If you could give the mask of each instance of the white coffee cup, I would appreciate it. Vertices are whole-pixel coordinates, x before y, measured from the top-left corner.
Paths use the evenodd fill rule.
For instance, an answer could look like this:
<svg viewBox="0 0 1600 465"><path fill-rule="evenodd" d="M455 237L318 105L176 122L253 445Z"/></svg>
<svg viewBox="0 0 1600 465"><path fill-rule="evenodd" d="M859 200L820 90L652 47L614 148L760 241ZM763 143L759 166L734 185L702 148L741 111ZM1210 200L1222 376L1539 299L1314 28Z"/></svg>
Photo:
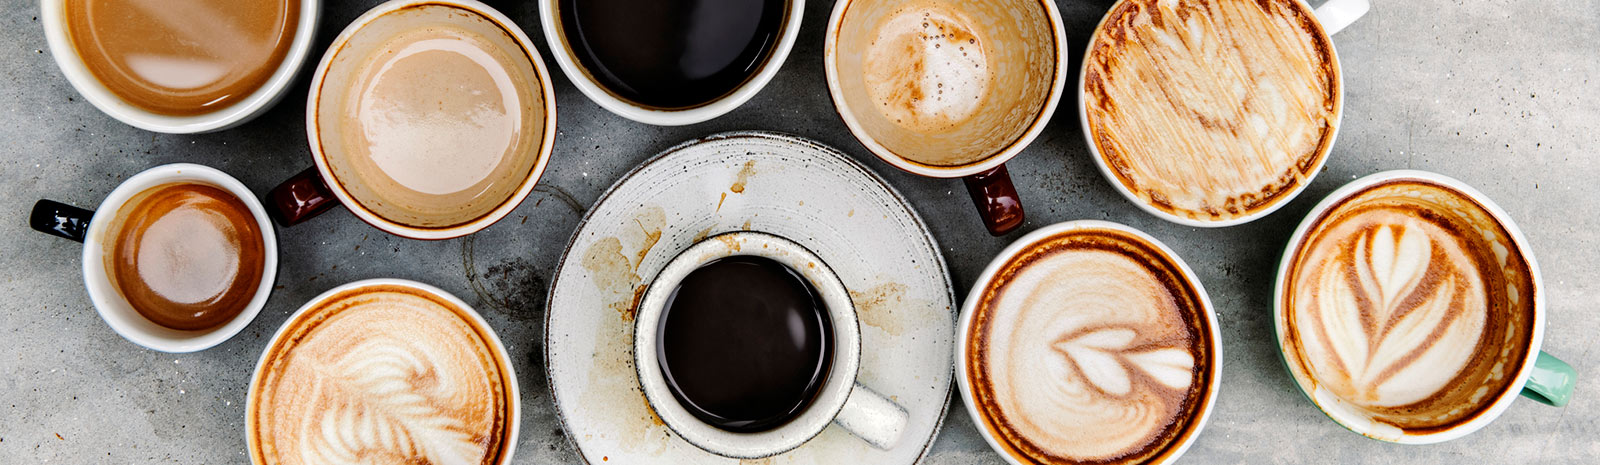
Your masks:
<svg viewBox="0 0 1600 465"><path fill-rule="evenodd" d="M834 422L879 449L891 449L901 436L908 419L908 413L886 397L856 382L860 362L861 338L856 310L843 283L821 259L801 245L780 237L760 232L740 231L710 237L690 247L671 260L651 282L637 310L634 335L635 365L642 389L650 405L668 428L690 443L711 453L731 458L750 459L767 457L795 449L818 434ZM772 259L799 273L813 285L826 305L833 330L834 350L827 379L804 411L779 427L757 433L735 433L717 428L698 419L680 404L669 390L657 360L657 328L668 301L684 277L705 263L721 258L735 255L748 255Z"/></svg>
<svg viewBox="0 0 1600 465"><path fill-rule="evenodd" d="M200 165L181 163L154 167L129 178L113 190L93 212L43 200L35 207L30 220L36 230L82 242L82 274L90 299L101 318L119 335L132 342L157 351L179 353L199 351L220 344L238 333L254 319L267 300L275 281L278 253L274 230L260 201L238 180L218 170ZM136 311L111 281L105 259L109 231L121 209L135 196L149 189L170 183L196 183L217 187L235 196L248 207L262 235L263 243L262 275L257 289L245 308L225 324L204 330L180 330L166 327L153 322Z"/></svg>
<svg viewBox="0 0 1600 465"><path fill-rule="evenodd" d="M154 113L128 103L105 87L88 69L74 47L69 36L65 6L68 0L41 0L41 16L49 48L58 66L78 93L98 109L122 122L148 131L179 134L214 132L238 126L266 112L283 97L304 63L309 53L320 14L321 0L300 0L299 16L293 41L276 70L269 79L246 98L226 107L198 115L177 116Z"/></svg>

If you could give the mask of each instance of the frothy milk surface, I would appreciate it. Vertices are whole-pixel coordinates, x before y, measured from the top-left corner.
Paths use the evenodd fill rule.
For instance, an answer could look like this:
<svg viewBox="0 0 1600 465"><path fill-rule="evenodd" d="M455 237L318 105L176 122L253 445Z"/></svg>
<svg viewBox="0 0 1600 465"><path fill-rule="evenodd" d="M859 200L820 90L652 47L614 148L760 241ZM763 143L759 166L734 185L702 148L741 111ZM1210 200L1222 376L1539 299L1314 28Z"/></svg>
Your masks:
<svg viewBox="0 0 1600 465"><path fill-rule="evenodd" d="M986 94L991 80L983 39L971 20L961 13L935 4L921 4L900 9L878 27L875 40L870 43L864 63L865 80L869 94L885 117L908 129L925 132L944 130L963 122L977 111Z"/></svg>
<svg viewBox="0 0 1600 465"><path fill-rule="evenodd" d="M123 206L109 229L105 258L108 275L118 291L138 313L158 325L181 330L203 330L223 325L241 313L258 291L264 274L265 239L248 206L230 192L210 185L191 183L173 183L153 187L136 195Z"/></svg>

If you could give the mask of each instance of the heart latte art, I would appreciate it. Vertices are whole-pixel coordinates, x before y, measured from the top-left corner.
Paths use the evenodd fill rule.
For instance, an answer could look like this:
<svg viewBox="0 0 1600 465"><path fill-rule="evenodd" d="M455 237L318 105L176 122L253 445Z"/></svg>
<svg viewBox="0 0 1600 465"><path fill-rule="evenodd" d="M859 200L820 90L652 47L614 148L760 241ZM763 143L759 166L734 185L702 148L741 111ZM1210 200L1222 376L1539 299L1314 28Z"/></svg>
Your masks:
<svg viewBox="0 0 1600 465"><path fill-rule="evenodd" d="M486 340L487 335L453 305L421 290L398 286L372 286L347 291L330 298L292 320L265 357L252 388L248 426L255 463L310 464L418 463L435 464L498 464L507 447L511 413L508 373L497 360L497 348Z"/></svg>
<svg viewBox="0 0 1600 465"><path fill-rule="evenodd" d="M968 358L970 381L988 427L1017 456L1038 463L1138 463L1166 454L1193 425L1206 395L1212 356L1199 298L1178 269L1161 251L1121 231L1072 231L1040 242L1011 260L997 275L975 313Z"/></svg>

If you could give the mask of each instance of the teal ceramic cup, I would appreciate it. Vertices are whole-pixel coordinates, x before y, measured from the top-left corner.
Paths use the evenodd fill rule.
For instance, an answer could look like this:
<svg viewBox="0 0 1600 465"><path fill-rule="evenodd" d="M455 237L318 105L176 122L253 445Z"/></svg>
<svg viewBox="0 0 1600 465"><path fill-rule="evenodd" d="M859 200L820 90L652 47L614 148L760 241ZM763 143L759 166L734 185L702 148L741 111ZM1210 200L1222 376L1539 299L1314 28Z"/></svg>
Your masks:
<svg viewBox="0 0 1600 465"><path fill-rule="evenodd" d="M1292 235L1281 259L1274 288L1274 319L1281 358L1293 380L1315 407L1346 428L1374 439L1403 444L1429 444L1456 439L1483 428L1506 410L1519 395L1553 406L1565 406L1572 394L1577 375L1568 364L1540 350L1547 311L1539 269L1525 237L1507 214L1482 193L1455 179L1429 172L1402 170L1373 174L1339 188L1314 207Z"/></svg>

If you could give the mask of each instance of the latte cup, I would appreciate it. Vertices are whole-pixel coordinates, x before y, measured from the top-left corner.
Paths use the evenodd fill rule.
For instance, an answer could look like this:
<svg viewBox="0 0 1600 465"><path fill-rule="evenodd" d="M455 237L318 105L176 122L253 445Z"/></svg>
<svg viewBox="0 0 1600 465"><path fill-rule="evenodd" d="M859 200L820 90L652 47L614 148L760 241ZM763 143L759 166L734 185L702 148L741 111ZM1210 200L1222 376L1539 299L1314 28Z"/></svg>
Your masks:
<svg viewBox="0 0 1600 465"><path fill-rule="evenodd" d="M953 0L841 0L835 4L826 32L824 59L826 78L835 109L857 140L881 160L899 169L928 178L962 178L987 230L996 237L1013 231L1025 221L1023 207L1004 164L1022 152L1046 127L1064 90L1067 64L1065 35L1055 2L1048 0L1007 0L991 2L965 2Z"/></svg>
<svg viewBox="0 0 1600 465"><path fill-rule="evenodd" d="M1553 406L1564 406L1570 399L1577 379L1572 366L1540 350L1546 316L1545 289L1529 242L1508 215L1481 192L1457 180L1435 173L1398 169L1366 176L1338 188L1314 207L1295 230L1282 255L1274 287L1274 320L1281 358L1296 385L1319 410L1345 428L1373 439L1402 444L1429 444L1455 439L1479 430L1503 413L1519 395Z"/></svg>
<svg viewBox="0 0 1600 465"><path fill-rule="evenodd" d="M254 319L266 302L273 286L277 269L277 245L273 228L265 210L249 189L233 177L210 167L181 163L154 167L129 178L110 192L97 209L91 211L47 200L38 201L30 216L30 226L37 231L83 243L82 256L82 274L90 299L99 315L117 334L134 343L153 350L176 353L194 352L216 346L238 333ZM136 310L119 289L109 268L109 248L114 242L112 226L120 222L123 208L140 194L154 188L174 183L195 184L218 188L235 197L248 208L250 215L260 232L263 247L259 282L242 310L223 324L200 330L180 330L158 324Z"/></svg>
<svg viewBox="0 0 1600 465"><path fill-rule="evenodd" d="M75 48L69 35L66 8L67 0L42 0L40 20L43 24L50 53L68 81L84 99L106 114L129 125L153 132L181 134L219 131L240 125L266 112L283 97L309 55L320 13L322 0L299 0L295 35L281 62L268 79L245 98L230 105L201 114L176 116L153 112L129 103L111 91L95 77Z"/></svg>
<svg viewBox="0 0 1600 465"><path fill-rule="evenodd" d="M376 6L355 20L336 37L317 67L307 99L306 131L314 165L272 189L266 202L276 220L286 226L301 223L341 203L367 224L404 238L435 240L464 236L486 228L509 214L531 193L550 159L556 131L556 109L552 85L539 53L520 27L496 10L475 0L392 0Z"/></svg>
<svg viewBox="0 0 1600 465"><path fill-rule="evenodd" d="M671 260L651 282L637 310L634 334L635 365L642 390L651 408L667 427L688 442L710 453L730 458L751 459L773 456L796 448L818 435L830 424L837 424L876 448L889 450L900 440L908 419L908 412L887 397L857 382L861 350L861 336L855 308L844 285L822 260L804 247L785 238L759 232L741 231L710 237L690 247ZM658 362L658 326L679 283L699 266L721 258L746 254L771 259L798 273L816 289L826 307L832 327L833 350L826 380L803 411L780 426L759 432L737 433L717 428L695 417L672 394Z"/></svg>

